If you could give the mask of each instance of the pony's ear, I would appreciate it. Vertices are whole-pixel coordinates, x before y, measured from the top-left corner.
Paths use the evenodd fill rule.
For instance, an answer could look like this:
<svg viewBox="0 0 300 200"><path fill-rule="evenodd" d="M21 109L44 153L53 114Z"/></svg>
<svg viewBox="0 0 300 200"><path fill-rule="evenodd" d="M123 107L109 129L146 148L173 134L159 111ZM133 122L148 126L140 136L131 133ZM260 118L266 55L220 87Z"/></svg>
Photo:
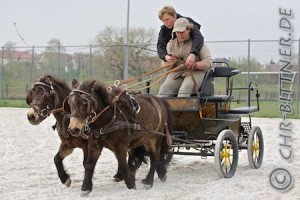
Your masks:
<svg viewBox="0 0 300 200"><path fill-rule="evenodd" d="M96 80L94 80L89 83L87 85L88 88L93 88L95 84Z"/></svg>
<svg viewBox="0 0 300 200"><path fill-rule="evenodd" d="M72 82L72 89L76 89L79 85L79 82L75 79L73 79Z"/></svg>
<svg viewBox="0 0 300 200"><path fill-rule="evenodd" d="M49 84L50 84L54 81L53 80L52 76L49 75L45 77L45 82Z"/></svg>
<svg viewBox="0 0 300 200"><path fill-rule="evenodd" d="M94 86L96 82L96 80L93 80L91 83L91 87L95 87Z"/></svg>

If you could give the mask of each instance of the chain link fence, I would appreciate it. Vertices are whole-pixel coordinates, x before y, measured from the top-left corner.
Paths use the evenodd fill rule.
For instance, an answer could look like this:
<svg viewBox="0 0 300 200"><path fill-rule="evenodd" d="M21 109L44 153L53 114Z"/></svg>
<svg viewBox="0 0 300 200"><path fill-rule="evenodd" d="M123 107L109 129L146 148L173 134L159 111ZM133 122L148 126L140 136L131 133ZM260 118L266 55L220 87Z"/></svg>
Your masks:
<svg viewBox="0 0 300 200"><path fill-rule="evenodd" d="M7 99L24 99L29 88L30 89L37 78L46 74L51 74L63 78L69 83L75 78L80 81L88 79L97 79L103 82L112 81L120 78L123 73L121 70L112 70L109 65L103 54L99 53L99 46L87 45L81 45L79 46L61 46L55 47L55 51L46 51L47 46L20 47L8 48L2 46L0 56L1 60L0 81L0 100ZM280 64L279 63L279 40L247 40L223 41L208 41L206 42L214 59L224 58L236 67L242 70L242 74L234 79L234 87L243 87L248 86L250 82L254 81L259 85L261 97L260 100L273 101L278 100L278 89ZM293 101L297 102L297 117L299 109L299 65L300 45L299 40L293 40L293 54L292 56L293 70L296 73L292 88ZM155 44L153 44L153 49L145 49L151 55L151 59L155 59L156 67L160 66L160 61L155 53ZM136 65L142 69L140 73L150 71L150 69L145 61L141 62ZM244 94L237 94L240 98L244 98ZM158 87L156 87L151 93L156 93ZM125 57L118 58L123 62ZM135 48L130 45L129 48ZM114 48L113 46L106 48Z"/></svg>

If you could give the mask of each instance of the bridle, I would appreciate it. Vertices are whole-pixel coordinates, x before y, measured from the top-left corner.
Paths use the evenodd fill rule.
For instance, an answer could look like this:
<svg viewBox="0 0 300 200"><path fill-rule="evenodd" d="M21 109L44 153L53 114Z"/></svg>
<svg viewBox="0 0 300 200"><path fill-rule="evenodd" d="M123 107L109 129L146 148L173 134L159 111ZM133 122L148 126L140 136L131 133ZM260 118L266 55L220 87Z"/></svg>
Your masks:
<svg viewBox="0 0 300 200"><path fill-rule="evenodd" d="M64 110L61 108L55 108L55 96L56 94L53 87L52 83L49 85L45 83L39 81L34 84L33 89L32 89L27 92L32 94L32 93L35 88L39 88L43 90L43 96L42 94L43 104L40 103L40 104L29 102L28 103L34 110L36 113L42 117L46 118L48 116L52 113L60 112ZM46 100L49 102L44 102L46 98L45 97L45 93L49 92L49 98ZM45 104L47 108L41 109Z"/></svg>
<svg viewBox="0 0 300 200"><path fill-rule="evenodd" d="M67 102L70 97L77 94L83 94L86 96L80 95L80 97L86 100L88 104L87 107L87 115L85 119L84 120L85 124L84 122L83 128L84 132L82 136L86 138L90 137L89 136L84 134L85 133L87 133L91 131L90 124L94 123L101 115L111 107L115 108L114 109L114 114L111 120L107 125L109 125L115 122L116 118L116 114L117 108L116 102L118 101L120 96L122 95L124 91L121 91L118 95L114 96L114 99L113 99L111 104L109 105L108 105L98 112L96 112L97 102L93 97L92 95L82 90L78 89L73 89L75 90L72 90L69 96L65 98L63 105L64 111L65 112L69 112L70 114L70 110L66 109L68 104Z"/></svg>
<svg viewBox="0 0 300 200"><path fill-rule="evenodd" d="M67 102L70 97L77 94L83 94L87 96L83 96L81 95L80 97L86 100L88 104L87 107L87 116L84 121L85 121L85 125L89 125L96 121L105 111L111 107L111 105L108 105L102 109L102 110L97 113L96 110L97 101L94 99L92 95L82 90L78 89L75 89L71 91L70 95L65 98L63 105L63 107L66 108L66 107ZM112 102L112 106L117 101L124 91L122 91L117 95L115 96ZM69 112L71 111L66 111L66 109L65 110L65 112Z"/></svg>
<svg viewBox="0 0 300 200"><path fill-rule="evenodd" d="M70 113L70 110L66 109L68 102L68 100L70 97L75 95L78 94L81 96L79 97L87 101L87 116L85 120L86 124L90 124L96 116L97 115L95 109L96 111L96 101L92 96L92 95L82 90L77 89L73 89L70 94L66 97L63 103L63 105L64 111ZM86 96L81 95L79 94L84 94Z"/></svg>

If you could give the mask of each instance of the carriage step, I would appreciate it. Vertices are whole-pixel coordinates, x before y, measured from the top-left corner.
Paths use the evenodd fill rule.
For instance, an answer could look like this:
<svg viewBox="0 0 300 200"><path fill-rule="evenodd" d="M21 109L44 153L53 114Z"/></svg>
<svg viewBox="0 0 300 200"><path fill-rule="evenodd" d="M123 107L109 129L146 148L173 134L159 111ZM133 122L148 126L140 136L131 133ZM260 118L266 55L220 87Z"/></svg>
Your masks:
<svg viewBox="0 0 300 200"><path fill-rule="evenodd" d="M248 114L256 112L260 111L258 110L260 109L256 106L246 106L244 107L240 107L229 110L228 111L229 114Z"/></svg>
<svg viewBox="0 0 300 200"><path fill-rule="evenodd" d="M175 138L183 139L183 140L187 138L188 134L188 132L184 131L172 131L172 136L177 137Z"/></svg>

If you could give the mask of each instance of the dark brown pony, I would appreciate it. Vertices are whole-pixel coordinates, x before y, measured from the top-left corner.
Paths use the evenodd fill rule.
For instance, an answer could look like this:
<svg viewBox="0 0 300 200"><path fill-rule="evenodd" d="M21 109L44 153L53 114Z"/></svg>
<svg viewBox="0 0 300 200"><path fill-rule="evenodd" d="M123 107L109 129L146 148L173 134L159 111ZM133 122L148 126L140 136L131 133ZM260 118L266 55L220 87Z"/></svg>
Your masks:
<svg viewBox="0 0 300 200"><path fill-rule="evenodd" d="M147 151L150 157L150 169L145 179L142 180L146 187L152 187L155 172L156 170L161 181L166 181L166 163L163 157L168 154L168 147L167 140L165 136L168 135L168 126L171 126L172 120L167 103L161 99L149 94L135 95L134 98L124 91L118 88L107 90L101 84L94 81L86 81L79 85L76 81L72 83L73 89L69 97L65 100L64 109L71 113L70 121L68 130L74 135L88 137L89 144L88 157L85 166L85 174L82 189L83 193L88 193L93 190L92 179L96 163L104 146L109 149L116 155L118 163L118 171L129 189L135 189L135 172L141 162L133 162L134 159L138 157L138 151L141 159ZM130 153L133 148L135 156L131 157ZM127 153L129 151L128 164L126 159Z"/></svg>
<svg viewBox="0 0 300 200"><path fill-rule="evenodd" d="M84 158L83 162L84 164L87 158L88 148L88 141L80 137L74 137L66 131L68 124L69 119L63 111L62 107L64 99L68 96L71 90L64 80L58 78L50 75L46 75L39 78L34 85L32 89L28 91L27 98L27 104L30 105L30 109L27 115L28 121L33 125L37 125L45 119L52 113L56 119L56 123L54 127L56 128L61 141L61 143L58 151L54 158L54 162L57 169L58 175L62 183L68 187L71 185L71 181L70 177L66 172L63 166L63 159L69 155L73 152L74 148L80 148L83 150Z"/></svg>

